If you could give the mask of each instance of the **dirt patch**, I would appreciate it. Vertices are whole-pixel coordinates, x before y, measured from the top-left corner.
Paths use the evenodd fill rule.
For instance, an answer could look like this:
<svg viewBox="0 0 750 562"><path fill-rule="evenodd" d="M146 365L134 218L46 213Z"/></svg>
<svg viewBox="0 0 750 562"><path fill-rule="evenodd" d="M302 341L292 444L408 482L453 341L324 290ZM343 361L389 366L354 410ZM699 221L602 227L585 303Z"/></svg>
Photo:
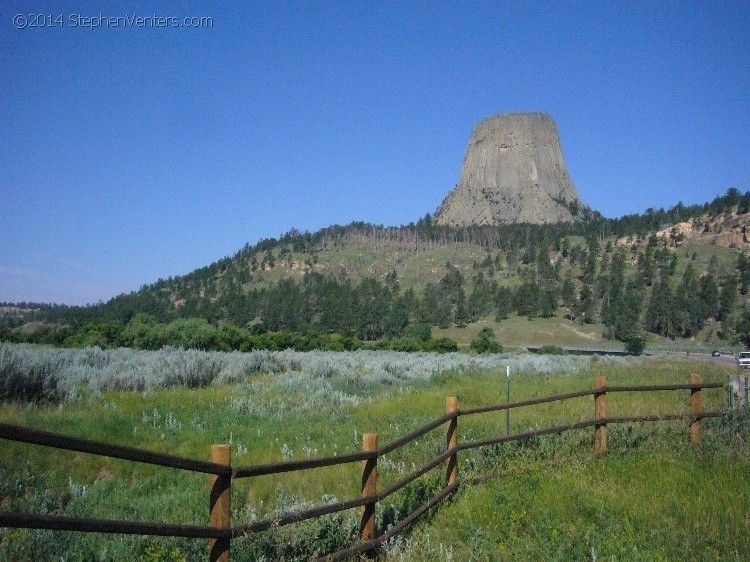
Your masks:
<svg viewBox="0 0 750 562"><path fill-rule="evenodd" d="M594 335L583 332L575 328L574 326L562 323L558 325L571 331L580 337L593 341L601 339Z"/></svg>
<svg viewBox="0 0 750 562"><path fill-rule="evenodd" d="M105 466L100 469L95 480L96 483L113 478L114 474L109 468Z"/></svg>

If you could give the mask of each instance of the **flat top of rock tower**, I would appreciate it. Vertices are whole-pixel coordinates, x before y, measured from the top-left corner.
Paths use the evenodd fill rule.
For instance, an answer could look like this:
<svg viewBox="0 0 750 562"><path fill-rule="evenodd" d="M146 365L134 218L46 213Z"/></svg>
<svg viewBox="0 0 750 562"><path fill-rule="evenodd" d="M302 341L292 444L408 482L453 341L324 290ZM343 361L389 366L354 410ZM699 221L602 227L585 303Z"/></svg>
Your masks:
<svg viewBox="0 0 750 562"><path fill-rule="evenodd" d="M473 128L476 129L497 123L499 124L505 122L546 122L550 124L554 127L555 123L552 117L547 114L539 112L512 112L493 115L482 120Z"/></svg>

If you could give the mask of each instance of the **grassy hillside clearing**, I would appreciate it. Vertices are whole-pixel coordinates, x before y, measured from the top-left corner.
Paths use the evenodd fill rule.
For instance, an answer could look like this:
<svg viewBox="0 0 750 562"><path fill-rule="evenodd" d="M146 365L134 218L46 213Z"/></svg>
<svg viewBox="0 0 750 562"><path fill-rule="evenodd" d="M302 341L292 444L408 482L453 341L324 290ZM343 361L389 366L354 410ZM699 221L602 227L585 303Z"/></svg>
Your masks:
<svg viewBox="0 0 750 562"><path fill-rule="evenodd" d="M621 342L606 340L602 337L602 326L598 324L582 324L557 316L550 318L534 318L520 317L515 314L499 323L488 319L468 324L464 328L452 327L445 329L433 328L433 337L447 337L454 340L461 346L467 347L472 339L476 337L480 330L487 326L493 329L497 339L503 346L514 347L527 345L531 346L554 345L575 348L622 348Z"/></svg>

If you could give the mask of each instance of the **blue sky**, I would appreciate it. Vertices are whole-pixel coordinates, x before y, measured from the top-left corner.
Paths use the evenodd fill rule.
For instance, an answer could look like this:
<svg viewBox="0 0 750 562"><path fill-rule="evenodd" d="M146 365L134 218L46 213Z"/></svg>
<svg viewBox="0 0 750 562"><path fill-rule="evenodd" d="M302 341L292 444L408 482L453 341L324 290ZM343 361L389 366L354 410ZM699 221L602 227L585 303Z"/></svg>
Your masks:
<svg viewBox="0 0 750 562"><path fill-rule="evenodd" d="M676 204L705 202L733 187L750 190L750 2L731 2L591 2L519 2L372 2L238 3L240 7L193 3L88 3L77 9L71 3L5 2L0 12L0 108L0 301L34 301L79 304L105 300L161 278L184 274L255 242L294 229L309 230L359 220L388 225L405 224L433 211L457 181L471 129L483 117L510 111L543 111L555 118L570 174L584 202L610 217ZM157 27L152 24L92 27L99 17L209 17L213 24L194 28ZM34 21L30 14L52 15L54 27L19 27Z"/></svg>

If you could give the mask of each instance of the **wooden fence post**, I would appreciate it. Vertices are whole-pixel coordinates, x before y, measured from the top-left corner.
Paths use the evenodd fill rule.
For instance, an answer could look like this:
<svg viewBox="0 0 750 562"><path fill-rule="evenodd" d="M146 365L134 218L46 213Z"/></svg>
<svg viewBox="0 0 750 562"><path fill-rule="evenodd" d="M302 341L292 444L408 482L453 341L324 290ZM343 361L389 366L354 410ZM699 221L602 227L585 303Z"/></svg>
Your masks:
<svg viewBox="0 0 750 562"><path fill-rule="evenodd" d="M702 411L702 403L701 388L692 388L690 398L690 411L691 415L700 415ZM690 434L691 442L695 444L700 443L700 435L701 417L695 417L691 419L690 430ZM700 384L702 381L700 374L691 374L691 384Z"/></svg>
<svg viewBox="0 0 750 562"><path fill-rule="evenodd" d="M450 485L456 482L457 478L458 470L457 453L455 453L446 460L446 485ZM447 448L450 449L456 446L458 437L457 428L457 416L449 421L447 433ZM457 412L458 408L458 402L457 397L446 397L446 414Z"/></svg>
<svg viewBox="0 0 750 562"><path fill-rule="evenodd" d="M230 502L231 496L231 476L210 475L210 526L223 529L231 528ZM230 562L230 538L225 538L209 539L209 561L214 562ZM231 454L230 445L224 444L213 444L210 449L210 461L216 463L231 466Z"/></svg>
<svg viewBox="0 0 750 562"><path fill-rule="evenodd" d="M377 493L377 456L371 459L365 459L362 464L363 468L361 485L362 493L362 497L373 496ZM365 503L361 508L361 518L360 531L361 539L365 541L369 541L375 538L375 514L376 502ZM377 451L377 434L362 434L362 452L368 452Z"/></svg>
<svg viewBox="0 0 750 562"><path fill-rule="evenodd" d="M594 393L595 401L595 420L601 420L606 418L606 390L603 389L606 385L606 376L596 376L594 383L595 392L598 388L603 390ZM594 447L595 453L602 453L606 452L606 421L595 425Z"/></svg>

